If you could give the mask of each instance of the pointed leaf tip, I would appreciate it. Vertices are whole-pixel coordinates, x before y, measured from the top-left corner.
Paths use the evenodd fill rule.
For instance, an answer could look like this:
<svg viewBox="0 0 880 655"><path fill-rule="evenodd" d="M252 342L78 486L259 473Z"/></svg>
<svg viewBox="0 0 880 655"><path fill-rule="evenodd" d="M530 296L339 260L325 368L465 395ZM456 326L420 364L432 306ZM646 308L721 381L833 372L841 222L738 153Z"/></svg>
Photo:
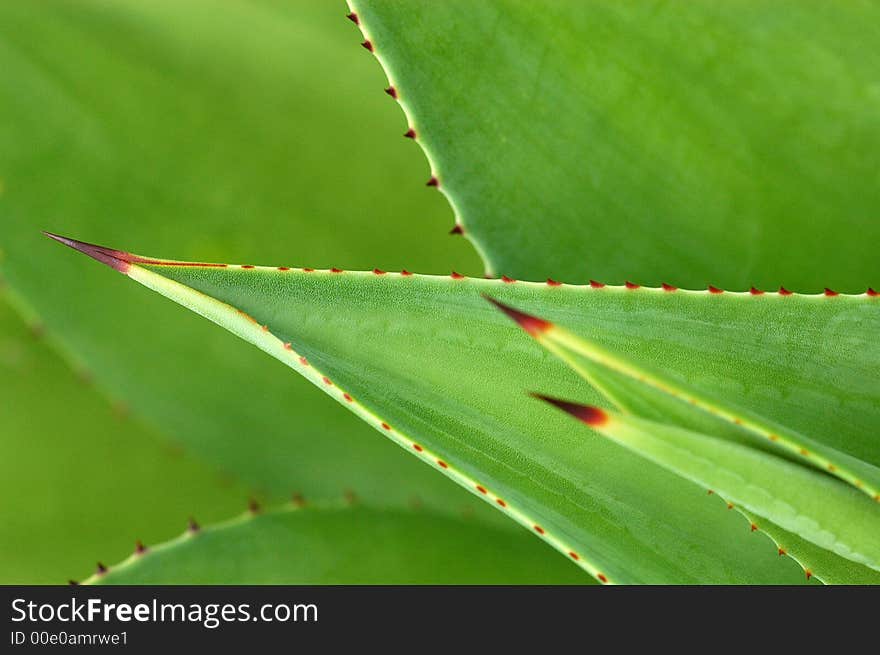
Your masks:
<svg viewBox="0 0 880 655"><path fill-rule="evenodd" d="M547 331L554 324L543 319L524 313L489 296L485 295L483 297L494 305L513 320L528 333L532 336L537 336L542 333Z"/></svg>
<svg viewBox="0 0 880 655"><path fill-rule="evenodd" d="M598 407L580 404L567 401L536 393L532 393L531 396L535 398L549 403L564 411L585 424L595 427L603 425L609 420L609 416L605 411Z"/></svg>
<svg viewBox="0 0 880 655"><path fill-rule="evenodd" d="M78 251L124 274L128 272L132 260L130 254L125 252L96 245L61 236L44 230L43 234L54 240Z"/></svg>

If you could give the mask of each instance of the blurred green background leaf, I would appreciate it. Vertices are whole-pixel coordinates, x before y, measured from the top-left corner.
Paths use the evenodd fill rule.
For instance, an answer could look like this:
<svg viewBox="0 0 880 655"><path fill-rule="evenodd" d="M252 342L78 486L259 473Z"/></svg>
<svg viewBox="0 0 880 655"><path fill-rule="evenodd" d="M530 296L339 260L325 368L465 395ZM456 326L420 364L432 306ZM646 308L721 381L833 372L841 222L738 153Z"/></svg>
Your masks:
<svg viewBox="0 0 880 655"><path fill-rule="evenodd" d="M527 584L588 584L592 581L564 558L548 558L544 546L525 531L490 527L472 521L420 511L398 509L377 511L371 507L329 507L275 510L255 516L248 514L226 523L185 534L170 543L158 545L89 581L101 584Z"/></svg>
<svg viewBox="0 0 880 655"><path fill-rule="evenodd" d="M191 514L203 521L218 521L241 511L248 498L241 485L222 477L154 433L95 393L88 381L76 375L40 335L39 324L27 326L0 293L0 453L0 497L0 581L4 584L63 584L70 578L81 579L93 573L96 560L115 562L130 554L137 538L149 543L179 534Z"/></svg>
<svg viewBox="0 0 880 655"><path fill-rule="evenodd" d="M426 505L456 513L470 500L449 483L366 430L359 422L245 345L145 292L133 294L131 288L70 256L60 256L38 231L45 228L202 260L231 257L292 264L475 271L481 268L468 243L447 236L452 214L442 197L423 188L427 165L417 147L401 137L404 127L397 108L382 91L382 73L362 49L342 3L162 1L154 2L4 2L0 8L0 178L0 242L7 255L2 267L10 284L42 318L49 333L94 376L97 383L162 434L178 440L208 464L236 475L253 489L281 499L296 489L311 496L338 497L344 487L381 504L406 505L417 495ZM141 331L146 324L162 326L145 339Z"/></svg>

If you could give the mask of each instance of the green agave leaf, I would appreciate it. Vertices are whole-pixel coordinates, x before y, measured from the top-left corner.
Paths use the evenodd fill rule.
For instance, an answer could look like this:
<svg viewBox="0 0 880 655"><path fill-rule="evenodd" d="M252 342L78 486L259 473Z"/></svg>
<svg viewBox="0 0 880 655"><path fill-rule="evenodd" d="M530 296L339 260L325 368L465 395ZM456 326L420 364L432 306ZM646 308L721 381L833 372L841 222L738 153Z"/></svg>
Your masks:
<svg viewBox="0 0 880 655"><path fill-rule="evenodd" d="M825 584L872 585L880 584L880 572L842 557L830 550L824 549L785 530L763 517L759 518L745 510L740 506L731 507L745 517L750 524L752 532L762 532L774 542L780 557L787 556L798 562L805 572L807 579L815 578Z"/></svg>
<svg viewBox="0 0 880 655"><path fill-rule="evenodd" d="M363 34L381 65L432 168L433 182L450 199L460 228L483 255L489 272L536 280L549 276L580 283L590 278L621 284L627 279L657 286L663 281L692 288L712 283L730 289L786 287L815 292L826 286L855 293L880 282L880 261L869 246L880 238L880 190L876 154L880 147L880 82L880 3L778 0L668 2L468 0L397 2L390 0L348 0Z"/></svg>
<svg viewBox="0 0 880 655"><path fill-rule="evenodd" d="M703 434L630 416L611 413L596 407L574 403L546 396L539 396L616 442L695 483L719 493L723 497L760 517L764 517L801 538L843 557L880 571L880 511L876 503L854 488L821 472L758 450Z"/></svg>
<svg viewBox="0 0 880 655"><path fill-rule="evenodd" d="M741 437L743 431L748 432L792 457L840 478L876 501L880 501L880 469L778 424L700 392L694 392L660 372L649 370L575 334L560 326L494 301L493 302L550 351L559 357L616 403L641 415L645 402L645 386L664 397L665 402L655 403L646 419L654 416L661 422L672 425L679 424L670 417L681 417L683 409L669 411L670 406L677 405L710 417L715 423L722 422L729 428L723 432ZM612 383L618 386L609 390L607 386L608 369L631 381L629 386L621 385L619 379ZM838 440L860 438L845 429L837 432ZM682 427L692 427L693 421L687 419ZM707 434L718 435L714 426Z"/></svg>
<svg viewBox="0 0 880 655"><path fill-rule="evenodd" d="M470 499L448 482L419 466L326 399L313 397L306 382L267 360L254 360L247 346L146 294L132 297L129 289L65 258L33 256L46 246L39 230L50 226L109 240L124 234L156 249L175 249L191 257L232 251L337 266L406 266L445 271L450 266L479 269L469 244L444 236L449 211L442 199L421 188L423 157L396 128L394 103L381 92L382 76L373 63L352 49L343 4L267 1L215 3L174 0L122 3L95 1L42 3L14 0L0 3L0 240L5 276L70 358L144 422L205 460L278 499L297 491L317 497L338 497L344 488L353 488L365 500L406 506L415 495L427 506L458 512ZM143 325L163 325L144 339ZM425 238L433 224L438 239Z"/></svg>
<svg viewBox="0 0 880 655"><path fill-rule="evenodd" d="M546 540L600 580L612 582L777 582L803 578L765 544L750 539L740 519L720 510L689 482L604 439L579 436L562 417L542 416L524 394L528 389L600 402L574 371L531 341L483 298L484 293L568 326L605 347L684 379L695 389L711 388L720 396L854 456L878 449L869 436L878 422L880 390L876 374L880 347L871 338L880 323L880 306L874 296L815 296L664 291L660 289L589 287L392 273L200 264L153 259L55 237L217 323L287 364L392 440ZM838 416L847 416L862 442L837 444Z"/></svg>
<svg viewBox="0 0 880 655"><path fill-rule="evenodd" d="M188 530L175 540L139 551L115 567L104 568L85 582L93 584L555 584L587 584L593 580L560 558L548 558L540 544L523 533L488 527L474 522L426 512L349 507L289 508L258 514L250 512L237 519L216 526Z"/></svg>
<svg viewBox="0 0 880 655"><path fill-rule="evenodd" d="M0 292L0 453L0 574L0 584L62 584L70 577L84 578L97 557L117 560L128 554L138 538L149 541L163 540L176 533L191 513L206 521L218 521L241 508L248 491L234 480L225 479L141 425L94 393L87 381L70 370L41 335L40 323L25 324L16 314L5 294Z"/></svg>

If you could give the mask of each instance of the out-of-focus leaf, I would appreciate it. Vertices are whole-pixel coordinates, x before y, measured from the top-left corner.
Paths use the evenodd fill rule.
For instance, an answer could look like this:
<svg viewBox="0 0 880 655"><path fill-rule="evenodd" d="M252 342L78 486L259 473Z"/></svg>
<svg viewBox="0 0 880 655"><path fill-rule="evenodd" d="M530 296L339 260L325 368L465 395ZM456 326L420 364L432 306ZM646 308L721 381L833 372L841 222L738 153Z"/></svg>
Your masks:
<svg viewBox="0 0 880 655"><path fill-rule="evenodd" d="M173 541L151 547L88 581L99 584L588 584L593 580L561 558L547 558L546 549L522 531L517 533L464 520L426 512L356 508L283 509L255 516L250 513L234 521L194 532L188 531Z"/></svg>
<svg viewBox="0 0 880 655"><path fill-rule="evenodd" d="M382 91L382 73L352 45L344 4L307 2L163 0L119 3L98 1L37 3L17 0L0 3L0 236L7 279L43 320L46 329L94 378L139 417L217 467L232 471L253 487L284 499L293 490L334 498L347 486L369 501L406 505L416 495L427 505L458 511L468 497L379 439L328 400L309 395L306 383L267 360L255 360L245 345L148 295L132 296L129 289L67 259L37 255L49 251L40 229L70 230L99 239L135 238L150 246L201 258L231 251L340 267L478 268L469 244L445 236L449 211L442 199L420 185L427 168L418 149L400 135L392 102ZM148 324L158 326L146 340L141 329Z"/></svg>
<svg viewBox="0 0 880 655"><path fill-rule="evenodd" d="M63 584L70 578L82 579L93 569L96 560L117 561L133 550L136 540L163 540L178 532L191 514L203 520L219 520L244 506L247 491L235 481L225 480L150 431L97 395L87 381L77 376L39 336L39 325L25 326L4 298L0 298L0 497L0 584Z"/></svg>

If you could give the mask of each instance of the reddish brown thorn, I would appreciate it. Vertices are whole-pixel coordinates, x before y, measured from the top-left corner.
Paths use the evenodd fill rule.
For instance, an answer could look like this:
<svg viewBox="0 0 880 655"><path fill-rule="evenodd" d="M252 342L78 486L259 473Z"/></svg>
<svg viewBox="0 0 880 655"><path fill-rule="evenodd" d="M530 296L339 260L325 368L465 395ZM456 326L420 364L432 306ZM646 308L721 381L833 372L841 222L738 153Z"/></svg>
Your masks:
<svg viewBox="0 0 880 655"><path fill-rule="evenodd" d="M830 297L839 296L838 292L835 291L825 286L824 291L824 295Z"/></svg>
<svg viewBox="0 0 880 655"><path fill-rule="evenodd" d="M191 516L188 521L188 526L187 528L190 533L196 533L200 531L200 527L196 520Z"/></svg>
<svg viewBox="0 0 880 655"><path fill-rule="evenodd" d="M382 422L381 425L382 429L390 431L391 429L391 428L389 424L385 422Z"/></svg>
<svg viewBox="0 0 880 655"><path fill-rule="evenodd" d="M385 89L385 93L389 95L391 98L395 99L399 98L396 90L394 86L389 86L389 87Z"/></svg>
<svg viewBox="0 0 880 655"><path fill-rule="evenodd" d="M336 268L335 267L330 269L330 272L335 274L339 274L344 272L342 269Z"/></svg>
<svg viewBox="0 0 880 655"><path fill-rule="evenodd" d="M633 283L629 281L625 281L625 286L627 289L634 290L640 288L640 285Z"/></svg>
<svg viewBox="0 0 880 655"><path fill-rule="evenodd" d="M300 363L304 366L308 366L310 364L305 356L301 356L299 359Z"/></svg>
<svg viewBox="0 0 880 655"><path fill-rule="evenodd" d="M416 133L414 129L413 128L409 128L404 134L403 136L407 138L414 139L416 139Z"/></svg>
<svg viewBox="0 0 880 655"><path fill-rule="evenodd" d="M289 342L287 342L283 344L284 349L288 350L292 350L292 344Z"/></svg>
<svg viewBox="0 0 880 655"><path fill-rule="evenodd" d="M147 550L146 546L143 544L141 540L137 540L136 542L135 549L135 554L139 555L143 555Z"/></svg>
<svg viewBox="0 0 880 655"><path fill-rule="evenodd" d="M609 419L608 414L600 408L592 406L579 404L561 400L540 394L532 393L532 397L545 401L553 405L571 415L575 418L588 425L595 427L605 424Z"/></svg>
<svg viewBox="0 0 880 655"><path fill-rule="evenodd" d="M875 291L873 288L869 287L866 291L866 295L870 297L877 297L880 293L880 292Z"/></svg>
<svg viewBox="0 0 880 655"><path fill-rule="evenodd" d="M426 186L431 187L438 187L439 185L439 181L437 177L435 176L431 176L429 180L427 181Z"/></svg>
<svg viewBox="0 0 880 655"><path fill-rule="evenodd" d="M709 293L715 294L719 294L723 293L723 290L712 285L709 285L708 288Z"/></svg>
<svg viewBox="0 0 880 655"><path fill-rule="evenodd" d="M281 266L283 267L277 267L277 270L280 271L289 271L290 269L289 267L285 267Z"/></svg>
<svg viewBox="0 0 880 655"><path fill-rule="evenodd" d="M437 464L441 467L445 469L448 469L448 465L445 461L437 459Z"/></svg>
<svg viewBox="0 0 880 655"><path fill-rule="evenodd" d="M495 500L499 506L503 508L506 508L507 506L506 502L503 499L499 498Z"/></svg>
<svg viewBox="0 0 880 655"><path fill-rule="evenodd" d="M751 295L763 295L765 292L753 286L751 286L749 291Z"/></svg>
<svg viewBox="0 0 880 655"><path fill-rule="evenodd" d="M661 283L661 287L664 291L671 292L677 291L677 287L670 285L666 283Z"/></svg>
<svg viewBox="0 0 880 655"><path fill-rule="evenodd" d="M607 584L608 583L608 579L607 578L604 574L600 573L596 576L603 584Z"/></svg>
<svg viewBox="0 0 880 655"><path fill-rule="evenodd" d="M752 523L750 525L750 531L753 532L757 531L758 530L758 526L756 524Z"/></svg>
<svg viewBox="0 0 880 655"><path fill-rule="evenodd" d="M728 510L732 510L734 508L734 504L729 502L728 502L726 506Z"/></svg>
<svg viewBox="0 0 880 655"><path fill-rule="evenodd" d="M483 297L494 305L514 321L531 336L536 336L548 330L553 324L543 319L527 314L505 304L488 296L484 295Z"/></svg>
<svg viewBox="0 0 880 655"><path fill-rule="evenodd" d="M810 580L813 575L812 571L809 569L805 569L805 575L807 580Z"/></svg>
<svg viewBox="0 0 880 655"><path fill-rule="evenodd" d="M423 452L423 450L424 450L422 446L416 443L413 443L413 448L418 452Z"/></svg>
<svg viewBox="0 0 880 655"><path fill-rule="evenodd" d="M783 286L781 286L778 292L779 295L783 296L787 296L792 295L792 292L788 290Z"/></svg>
<svg viewBox="0 0 880 655"><path fill-rule="evenodd" d="M488 494L487 493L487 489L480 485L476 485L476 487L477 491L484 495Z"/></svg>
<svg viewBox="0 0 880 655"><path fill-rule="evenodd" d="M555 280L551 278L547 278L546 284L549 286L561 286L562 283Z"/></svg>
<svg viewBox="0 0 880 655"><path fill-rule="evenodd" d="M315 269L313 268L302 268L303 272L309 273L314 272Z"/></svg>
<svg viewBox="0 0 880 655"><path fill-rule="evenodd" d="M464 229L462 225L457 223L456 223L454 227L450 230L449 234L452 235L463 235L464 233Z"/></svg>
<svg viewBox="0 0 880 655"><path fill-rule="evenodd" d="M784 548L780 547L778 549L778 554L779 556L783 556L787 554L787 552Z"/></svg>
<svg viewBox="0 0 880 655"><path fill-rule="evenodd" d="M357 25L359 25L359 19L356 13L353 12L348 14L347 13L346 17Z"/></svg>
<svg viewBox="0 0 880 655"><path fill-rule="evenodd" d="M256 267L253 265L242 265L241 268L244 269L253 269Z"/></svg>
<svg viewBox="0 0 880 655"><path fill-rule="evenodd" d="M344 392L343 397L347 402L353 402L353 399L351 395L347 393L345 393Z"/></svg>
<svg viewBox="0 0 880 655"><path fill-rule="evenodd" d="M358 502L358 498L356 494L351 490L346 490L344 493L345 500L349 505L353 505Z"/></svg>
<svg viewBox="0 0 880 655"><path fill-rule="evenodd" d="M605 284L591 279L589 282L590 287L594 288L595 289L604 288Z"/></svg>
<svg viewBox="0 0 880 655"><path fill-rule="evenodd" d="M465 276L455 271L452 271L450 275L451 278L454 279L458 280L466 278L465 277Z"/></svg>
<svg viewBox="0 0 880 655"><path fill-rule="evenodd" d="M96 575L102 575L106 574L108 570L106 566L102 563L98 561L96 571Z"/></svg>
<svg viewBox="0 0 880 655"><path fill-rule="evenodd" d="M514 283L516 280L505 275L502 275L501 280L505 283Z"/></svg>
<svg viewBox="0 0 880 655"><path fill-rule="evenodd" d="M403 269L400 273L401 276L410 276L414 274L405 269Z"/></svg>
<svg viewBox="0 0 880 655"><path fill-rule="evenodd" d="M374 49L372 44L370 40L365 40L365 41L361 43L362 47L363 47L368 50L368 51L373 52Z"/></svg>
<svg viewBox="0 0 880 655"><path fill-rule="evenodd" d="M291 499L293 505L300 508L306 505L305 499L303 495L299 493L293 493Z"/></svg>
<svg viewBox="0 0 880 655"><path fill-rule="evenodd" d="M248 500L248 511L252 514L256 514L260 513L261 509L260 505L256 499L252 498Z"/></svg>
<svg viewBox="0 0 880 655"><path fill-rule="evenodd" d="M261 328L262 331L267 332L268 332L269 329L267 325L262 325Z"/></svg>
<svg viewBox="0 0 880 655"><path fill-rule="evenodd" d="M575 551L571 551L568 553L571 558L576 561L580 559L580 558L577 553L573 552Z"/></svg>
<svg viewBox="0 0 880 655"><path fill-rule="evenodd" d="M46 236L67 246L79 251L88 256L124 274L130 269L131 261L135 258L130 254L125 252L72 239L48 232L43 232Z"/></svg>
<svg viewBox="0 0 880 655"><path fill-rule="evenodd" d="M322 381L323 381L325 385L331 386L334 384L333 383L328 377L324 376L323 378L322 376Z"/></svg>
<svg viewBox="0 0 880 655"><path fill-rule="evenodd" d="M707 490L707 495L712 495L714 494L714 490L710 489Z"/></svg>
<svg viewBox="0 0 880 655"><path fill-rule="evenodd" d="M374 268L372 272L376 275L385 275L386 273L386 271L376 268Z"/></svg>
<svg viewBox="0 0 880 655"><path fill-rule="evenodd" d="M67 581L70 586L79 586L79 582L76 581L72 579L71 579Z"/></svg>
<svg viewBox="0 0 880 655"><path fill-rule="evenodd" d="M544 535L545 531L542 527L538 525L534 525L533 528L538 534Z"/></svg>

